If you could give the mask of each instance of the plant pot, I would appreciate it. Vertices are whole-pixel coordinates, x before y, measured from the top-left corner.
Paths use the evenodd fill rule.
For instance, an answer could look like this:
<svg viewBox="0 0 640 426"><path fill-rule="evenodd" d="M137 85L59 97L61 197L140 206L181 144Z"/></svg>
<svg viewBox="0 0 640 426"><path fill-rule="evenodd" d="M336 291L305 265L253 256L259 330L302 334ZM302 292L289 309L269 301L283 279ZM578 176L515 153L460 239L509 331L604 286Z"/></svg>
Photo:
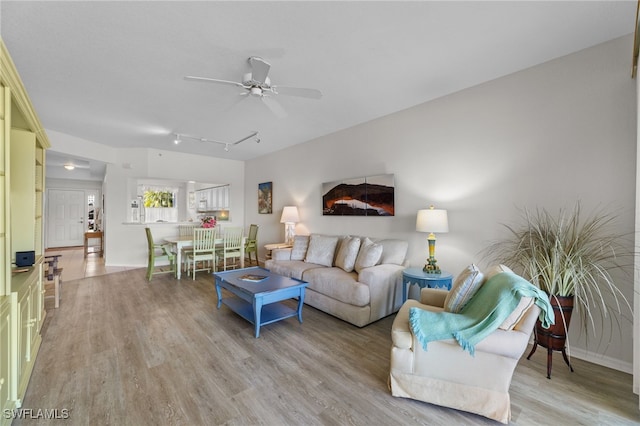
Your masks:
<svg viewBox="0 0 640 426"><path fill-rule="evenodd" d="M536 321L534 346L527 359L531 357L539 345L547 349L547 378L551 379L552 357L552 351L561 351L564 359L572 372L574 371L570 363L566 354L566 337L569 326L574 304L574 296L558 296L550 295L549 300L554 312L555 322L547 329L543 328L539 319Z"/></svg>

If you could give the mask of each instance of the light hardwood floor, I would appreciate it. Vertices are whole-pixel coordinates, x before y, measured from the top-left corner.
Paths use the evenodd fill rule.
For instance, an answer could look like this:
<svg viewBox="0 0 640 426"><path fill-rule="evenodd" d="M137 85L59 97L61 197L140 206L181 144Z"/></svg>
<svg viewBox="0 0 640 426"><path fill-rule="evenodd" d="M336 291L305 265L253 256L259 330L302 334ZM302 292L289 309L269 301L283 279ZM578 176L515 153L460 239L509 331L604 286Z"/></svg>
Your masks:
<svg viewBox="0 0 640 426"><path fill-rule="evenodd" d="M49 309L43 329L43 341L22 408L69 410L69 419L55 422L34 419L14 420L14 425L49 424L82 425L398 425L416 424L435 425L492 425L499 424L481 417L416 401L391 397L387 385L393 315L361 329L305 305L302 325L294 317L262 328L259 339L254 339L252 326L227 308L216 309L216 297L212 277L200 272L196 281L185 279L178 281L167 275L155 276L150 284L144 279L144 268L73 280L65 280L60 309ZM521 359L511 386L513 425L581 424L586 425L630 425L639 423L638 397L632 393L632 376L574 359L575 373L570 373L557 354L551 380L546 379L546 354L541 349L529 360Z"/></svg>
<svg viewBox="0 0 640 426"><path fill-rule="evenodd" d="M54 248L46 250L45 256L58 255L62 255L59 259L59 267L63 268L63 280L70 281L82 278L102 275L129 270L132 268L118 267L105 267L104 258L96 254L89 253L86 259L84 256L84 251L83 247L69 247L67 248Z"/></svg>

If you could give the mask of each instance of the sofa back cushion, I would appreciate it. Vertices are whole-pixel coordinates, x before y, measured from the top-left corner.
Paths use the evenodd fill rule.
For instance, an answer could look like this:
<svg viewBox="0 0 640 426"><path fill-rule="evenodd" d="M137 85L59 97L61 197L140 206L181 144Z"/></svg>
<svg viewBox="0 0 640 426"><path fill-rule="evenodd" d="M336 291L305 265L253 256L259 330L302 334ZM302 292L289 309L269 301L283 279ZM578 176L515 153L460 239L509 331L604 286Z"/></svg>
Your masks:
<svg viewBox="0 0 640 426"><path fill-rule="evenodd" d="M354 269L356 260L359 252L361 241L359 237L344 237L339 245L334 265L342 269L346 272L352 272Z"/></svg>
<svg viewBox="0 0 640 426"><path fill-rule="evenodd" d="M330 267L332 266L335 251L339 237L316 234L312 234L309 239L309 246L306 253L305 262L317 264Z"/></svg>
<svg viewBox="0 0 640 426"><path fill-rule="evenodd" d="M290 260L303 260L305 259L309 244L309 235L294 235L294 240L291 252Z"/></svg>
<svg viewBox="0 0 640 426"><path fill-rule="evenodd" d="M484 276L485 281L500 273L504 272L508 272L513 273L513 271L508 267L502 264L498 264L500 265L495 265L486 270L485 271L485 278Z"/></svg>
<svg viewBox="0 0 640 426"><path fill-rule="evenodd" d="M354 269L359 273L365 268L375 266L379 261L383 250L383 246L379 244L375 243L368 238L365 238L361 243L360 249L355 263Z"/></svg>
<svg viewBox="0 0 640 426"><path fill-rule="evenodd" d="M402 266L404 263L408 249L408 242L406 241L394 239L385 239L376 242L383 246L382 254L379 263L382 264L394 264Z"/></svg>
<svg viewBox="0 0 640 426"><path fill-rule="evenodd" d="M512 313L505 320L498 328L507 331L513 330L518 322L521 320L531 306L535 303L535 298L523 296L519 303Z"/></svg>

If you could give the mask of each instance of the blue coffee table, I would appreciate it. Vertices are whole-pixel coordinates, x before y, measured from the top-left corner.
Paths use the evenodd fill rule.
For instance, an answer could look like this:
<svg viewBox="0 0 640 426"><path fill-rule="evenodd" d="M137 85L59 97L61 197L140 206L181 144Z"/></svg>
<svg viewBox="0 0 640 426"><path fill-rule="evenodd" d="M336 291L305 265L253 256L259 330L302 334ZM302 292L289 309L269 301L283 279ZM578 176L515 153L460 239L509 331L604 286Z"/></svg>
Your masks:
<svg viewBox="0 0 640 426"><path fill-rule="evenodd" d="M214 273L216 290L218 299L217 308L224 304L255 326L255 337L258 338L261 326L292 317L297 315L299 322L302 323L302 310L307 282L279 275L259 267L241 269ZM298 304L297 311L280 302L292 298L298 298ZM222 288L232 293L232 297L222 298Z"/></svg>

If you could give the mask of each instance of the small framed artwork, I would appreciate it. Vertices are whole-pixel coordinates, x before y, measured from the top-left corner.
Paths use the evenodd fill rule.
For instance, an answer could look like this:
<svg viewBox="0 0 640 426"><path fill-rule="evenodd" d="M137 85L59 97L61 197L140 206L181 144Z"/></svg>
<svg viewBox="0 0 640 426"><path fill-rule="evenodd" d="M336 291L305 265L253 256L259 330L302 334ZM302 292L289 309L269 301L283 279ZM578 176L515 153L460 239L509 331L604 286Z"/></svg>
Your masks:
<svg viewBox="0 0 640 426"><path fill-rule="evenodd" d="M272 182L266 182L258 184L258 213L263 214L272 214Z"/></svg>
<svg viewBox="0 0 640 426"><path fill-rule="evenodd" d="M190 191L188 195L188 199L189 209L195 209L195 193L192 191Z"/></svg>

